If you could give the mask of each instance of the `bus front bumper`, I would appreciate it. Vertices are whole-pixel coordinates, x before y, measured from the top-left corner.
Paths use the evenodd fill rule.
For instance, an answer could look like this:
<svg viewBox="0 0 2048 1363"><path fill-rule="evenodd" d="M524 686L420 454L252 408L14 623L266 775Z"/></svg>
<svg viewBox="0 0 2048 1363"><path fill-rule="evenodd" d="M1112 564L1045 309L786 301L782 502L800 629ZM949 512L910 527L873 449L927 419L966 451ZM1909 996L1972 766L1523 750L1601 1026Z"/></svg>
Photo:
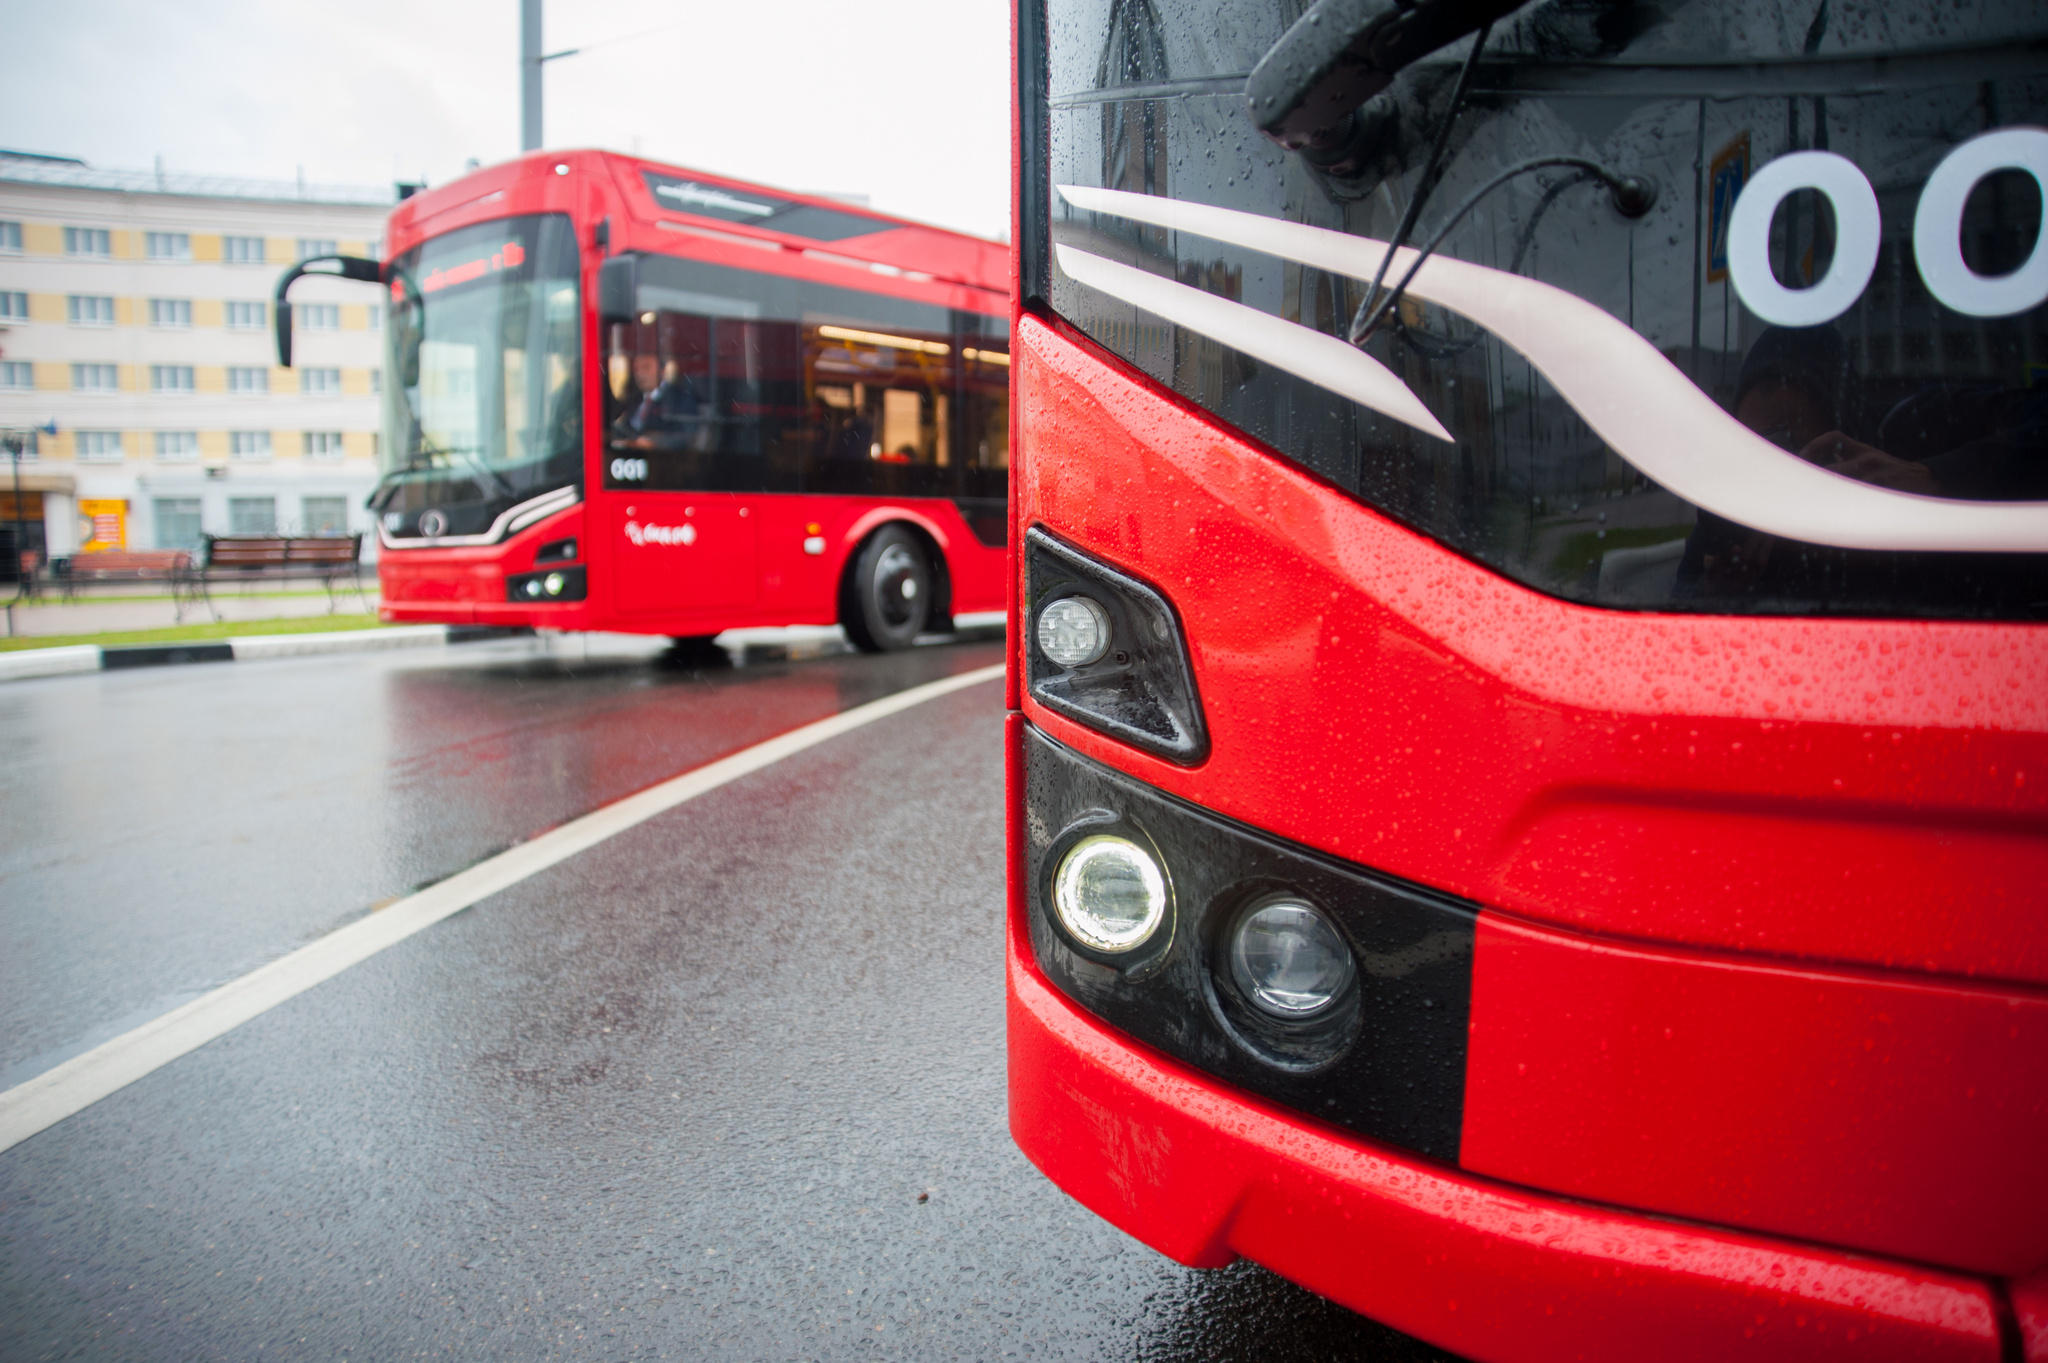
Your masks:
<svg viewBox="0 0 2048 1363"><path fill-rule="evenodd" d="M1149 1246L1191 1267L1219 1267L1244 1257L1385 1324L1479 1360L1821 1358L2000 1359L2002 1302L1992 1286L1968 1277L1735 1231L1643 1216L1528 1192L1327 1129L1218 1082L1122 1037L1066 999L1039 971L1013 912L1007 962L1010 1118L1014 1140L1041 1171L1090 1209Z"/></svg>

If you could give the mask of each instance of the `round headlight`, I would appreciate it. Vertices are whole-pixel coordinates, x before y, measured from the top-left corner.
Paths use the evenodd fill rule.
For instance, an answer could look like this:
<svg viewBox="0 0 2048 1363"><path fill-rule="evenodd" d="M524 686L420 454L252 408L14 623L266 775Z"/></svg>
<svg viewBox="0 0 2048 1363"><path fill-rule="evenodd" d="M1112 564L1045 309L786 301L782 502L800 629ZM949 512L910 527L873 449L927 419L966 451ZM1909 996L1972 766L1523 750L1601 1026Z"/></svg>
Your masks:
<svg viewBox="0 0 2048 1363"><path fill-rule="evenodd" d="M1236 929L1230 947L1230 965L1235 982L1246 997L1264 1011L1281 1018L1300 1019L1314 1015L1330 1005L1352 981L1355 968L1350 951L1334 927L1315 909L1298 901L1282 899L1263 904L1245 916Z"/></svg>
<svg viewBox="0 0 2048 1363"><path fill-rule="evenodd" d="M542 587L539 579L529 579L524 585L524 591L529 597L537 598L541 595Z"/></svg>
<svg viewBox="0 0 2048 1363"><path fill-rule="evenodd" d="M1053 902L1060 921L1073 936L1096 950L1113 953L1128 951L1146 942L1164 919L1167 903L1165 878L1161 867L1147 851L1128 839L1111 835L1094 835L1082 839L1067 851L1054 876Z"/></svg>
<svg viewBox="0 0 2048 1363"><path fill-rule="evenodd" d="M1111 638L1110 619L1102 606L1086 596L1066 596L1048 603L1040 612L1036 627L1036 639L1040 649L1051 661L1064 667L1082 666L1096 661L1108 651Z"/></svg>
<svg viewBox="0 0 2048 1363"><path fill-rule="evenodd" d="M559 596L563 590L565 585L564 575L558 572L548 573L545 582L545 591L552 596Z"/></svg>

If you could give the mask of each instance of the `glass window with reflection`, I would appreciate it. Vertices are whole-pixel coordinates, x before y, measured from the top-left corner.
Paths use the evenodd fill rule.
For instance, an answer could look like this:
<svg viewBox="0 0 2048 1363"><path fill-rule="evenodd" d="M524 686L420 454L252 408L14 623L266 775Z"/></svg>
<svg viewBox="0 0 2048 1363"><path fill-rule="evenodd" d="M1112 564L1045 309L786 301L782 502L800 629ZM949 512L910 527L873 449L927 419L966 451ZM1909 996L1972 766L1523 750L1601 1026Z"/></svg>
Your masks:
<svg viewBox="0 0 2048 1363"><path fill-rule="evenodd" d="M1008 387L1007 319L827 285L665 257L642 259L638 320L607 328L607 487L1001 499L1006 495Z"/></svg>

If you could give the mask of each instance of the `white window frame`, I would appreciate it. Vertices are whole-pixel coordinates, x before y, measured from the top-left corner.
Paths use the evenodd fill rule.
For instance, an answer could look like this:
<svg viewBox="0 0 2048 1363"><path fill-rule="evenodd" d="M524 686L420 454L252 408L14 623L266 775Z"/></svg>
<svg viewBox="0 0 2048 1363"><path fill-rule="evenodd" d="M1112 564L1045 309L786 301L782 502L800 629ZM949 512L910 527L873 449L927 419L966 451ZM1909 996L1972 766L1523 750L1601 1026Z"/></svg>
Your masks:
<svg viewBox="0 0 2048 1363"><path fill-rule="evenodd" d="M194 366L174 364L152 364L151 369L151 392L156 394L189 395L196 391L196 376ZM168 385L163 381L167 375L182 376L185 380L184 384Z"/></svg>
<svg viewBox="0 0 2048 1363"><path fill-rule="evenodd" d="M260 265L268 263L266 239L260 236L224 235L222 239L222 263ZM230 243L253 244L253 254L233 254Z"/></svg>
<svg viewBox="0 0 2048 1363"><path fill-rule="evenodd" d="M343 393L341 369L337 367L308 367L300 370L300 391L303 395L316 396L339 396ZM318 386L315 385L315 376L319 376Z"/></svg>
<svg viewBox="0 0 2048 1363"><path fill-rule="evenodd" d="M14 255L23 254L22 223L16 220L0 220L0 254Z"/></svg>
<svg viewBox="0 0 2048 1363"><path fill-rule="evenodd" d="M268 324L268 305L262 301L242 300L230 300L224 304L224 326L233 330L260 330ZM256 321L238 320L238 316L247 316L237 310L253 309Z"/></svg>
<svg viewBox="0 0 2048 1363"><path fill-rule="evenodd" d="M296 241L297 260L302 261L322 256L339 254L339 244L335 239L301 238Z"/></svg>
<svg viewBox="0 0 2048 1363"><path fill-rule="evenodd" d="M263 430L243 430L230 432L230 458L238 462L268 462L274 457L274 450L271 431Z"/></svg>
<svg viewBox="0 0 2048 1363"><path fill-rule="evenodd" d="M190 431L157 431L154 436L154 456L157 461L167 463L180 463L197 461L199 454L198 433Z"/></svg>
<svg viewBox="0 0 2048 1363"><path fill-rule="evenodd" d="M187 299L151 298L150 303L150 324L153 328L166 329L189 329L192 325L192 302ZM172 313L172 320L164 320L165 311Z"/></svg>
<svg viewBox="0 0 2048 1363"><path fill-rule="evenodd" d="M114 430L77 430L72 433L74 458L78 463L120 463L125 457L125 444L122 431Z"/></svg>
<svg viewBox="0 0 2048 1363"><path fill-rule="evenodd" d="M145 235L145 257L152 261L186 261L192 258L190 233L149 231ZM160 244L168 249L159 251Z"/></svg>
<svg viewBox="0 0 2048 1363"><path fill-rule="evenodd" d="M100 394L119 392L118 365L93 362L72 362L72 391L77 393ZM94 378L112 376L112 383L104 385L98 384L84 385L80 382L89 370Z"/></svg>
<svg viewBox="0 0 2048 1363"><path fill-rule="evenodd" d="M26 391L33 390L35 386L34 366L32 362L24 361L0 361L0 390L9 391ZM12 382L16 377L25 375L27 381L23 383Z"/></svg>
<svg viewBox="0 0 2048 1363"><path fill-rule="evenodd" d="M110 327L116 324L116 309L113 295L67 295L67 318L70 325L97 327ZM101 305L104 305L104 316L100 316Z"/></svg>
<svg viewBox="0 0 2048 1363"><path fill-rule="evenodd" d="M67 225L63 228L64 253L68 256L84 259L111 259L111 229ZM77 249L80 241L105 246L103 250Z"/></svg>
<svg viewBox="0 0 2048 1363"><path fill-rule="evenodd" d="M269 393L269 369L261 366L229 366L226 378L228 394L238 396L264 395ZM256 381L252 384L245 381L252 375Z"/></svg>
<svg viewBox="0 0 2048 1363"><path fill-rule="evenodd" d="M312 302L295 304L295 325L308 331L340 331L340 304Z"/></svg>

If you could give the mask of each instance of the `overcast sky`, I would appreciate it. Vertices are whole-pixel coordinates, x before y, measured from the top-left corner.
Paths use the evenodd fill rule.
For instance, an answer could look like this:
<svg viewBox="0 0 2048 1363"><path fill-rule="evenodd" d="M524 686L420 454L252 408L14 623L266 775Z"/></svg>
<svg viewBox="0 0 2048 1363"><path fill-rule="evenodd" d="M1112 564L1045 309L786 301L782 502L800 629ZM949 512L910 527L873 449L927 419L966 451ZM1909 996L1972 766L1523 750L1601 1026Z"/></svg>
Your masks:
<svg viewBox="0 0 2048 1363"><path fill-rule="evenodd" d="M315 181L379 184L398 178L453 179L472 156L488 165L518 152L518 0L175 0L101 0L89 5L0 0L6 96L0 100L0 147L81 157L96 166L148 169L159 154L168 170ZM606 5L548 0L545 50L589 49L546 66L546 146L613 148L785 187L868 194L875 208L993 237L1008 223L1009 90L1007 0L611 0Z"/></svg>

